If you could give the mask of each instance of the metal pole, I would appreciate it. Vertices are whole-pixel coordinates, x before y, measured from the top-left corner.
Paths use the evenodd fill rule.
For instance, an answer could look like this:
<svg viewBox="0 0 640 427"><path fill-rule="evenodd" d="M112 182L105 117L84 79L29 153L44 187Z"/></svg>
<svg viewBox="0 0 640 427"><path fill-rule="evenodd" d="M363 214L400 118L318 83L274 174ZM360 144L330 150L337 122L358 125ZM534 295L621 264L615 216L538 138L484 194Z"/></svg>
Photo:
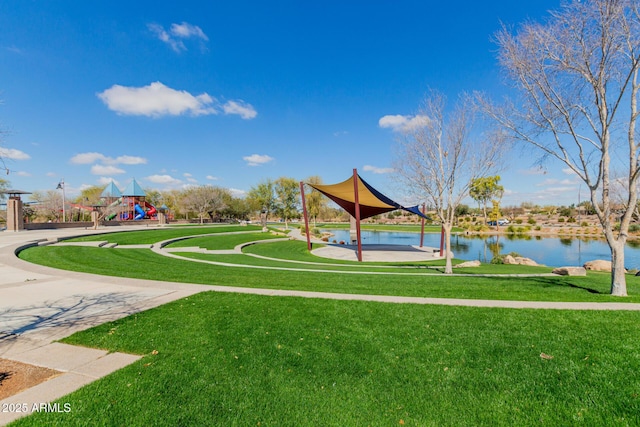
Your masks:
<svg viewBox="0 0 640 427"><path fill-rule="evenodd" d="M360 211L358 189L358 178L357 169L353 168L354 192L355 214L356 224L357 246L357 258L359 262L362 262L362 249L361 238L360 215Z"/></svg>
<svg viewBox="0 0 640 427"><path fill-rule="evenodd" d="M306 236L308 251L311 251L312 247L310 239L309 225L308 220L308 215L306 207L306 203L304 189L304 184L301 180L300 183L300 190L302 202L304 220Z"/></svg>
<svg viewBox="0 0 640 427"><path fill-rule="evenodd" d="M425 219L423 216L421 219L421 228L420 245L419 247L423 248L424 234L425 223ZM422 206L422 211L423 215L426 214L426 205L424 202Z"/></svg>
<svg viewBox="0 0 640 427"><path fill-rule="evenodd" d="M62 223L66 222L65 217L66 219L66 211L65 206L66 202L65 197L65 188L64 178L62 178L57 187L57 189L61 189L62 191Z"/></svg>
<svg viewBox="0 0 640 427"><path fill-rule="evenodd" d="M63 223L66 222L66 202L65 187L64 178L62 181L62 185L63 203Z"/></svg>

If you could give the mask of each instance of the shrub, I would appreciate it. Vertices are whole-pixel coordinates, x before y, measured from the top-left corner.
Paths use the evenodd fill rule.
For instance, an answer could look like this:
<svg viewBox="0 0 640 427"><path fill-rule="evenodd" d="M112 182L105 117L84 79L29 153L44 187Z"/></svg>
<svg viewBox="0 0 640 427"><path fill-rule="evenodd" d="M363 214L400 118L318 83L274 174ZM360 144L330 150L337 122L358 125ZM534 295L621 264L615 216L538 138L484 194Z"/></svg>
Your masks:
<svg viewBox="0 0 640 427"><path fill-rule="evenodd" d="M492 258L491 263L492 264L504 264L504 258L508 255L509 255L515 258L515 257L519 257L521 256L519 253L515 252L511 252L508 254L501 254L496 256Z"/></svg>
<svg viewBox="0 0 640 427"><path fill-rule="evenodd" d="M589 224L585 221L584 220L581 224L581 227L587 227L588 225Z"/></svg>
<svg viewBox="0 0 640 427"><path fill-rule="evenodd" d="M576 219L575 218L571 216L571 218L570 216L567 220L568 223L575 223L576 221Z"/></svg>
<svg viewBox="0 0 640 427"><path fill-rule="evenodd" d="M536 231L540 231L541 229L541 227L540 226L536 226L535 229Z"/></svg>
<svg viewBox="0 0 640 427"><path fill-rule="evenodd" d="M558 219L558 223L564 223L565 221L566 220L562 217L559 217Z"/></svg>
<svg viewBox="0 0 640 427"><path fill-rule="evenodd" d="M518 224L522 224L523 220L519 218L515 220L515 223Z"/></svg>
<svg viewBox="0 0 640 427"><path fill-rule="evenodd" d="M528 232L531 228L527 226L528 227L516 226L511 225L506 229L507 233L514 234L523 234Z"/></svg>
<svg viewBox="0 0 640 427"><path fill-rule="evenodd" d="M536 220L532 217L530 217L527 222L529 223L527 224L534 225L536 224Z"/></svg>

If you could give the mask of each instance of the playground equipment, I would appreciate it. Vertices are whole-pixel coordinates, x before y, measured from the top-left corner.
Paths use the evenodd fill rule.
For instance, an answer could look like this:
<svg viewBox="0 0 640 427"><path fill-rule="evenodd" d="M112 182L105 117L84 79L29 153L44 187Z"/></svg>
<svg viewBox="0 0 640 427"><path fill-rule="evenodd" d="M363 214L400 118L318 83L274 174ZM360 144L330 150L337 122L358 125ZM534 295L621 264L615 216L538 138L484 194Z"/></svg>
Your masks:
<svg viewBox="0 0 640 427"><path fill-rule="evenodd" d="M141 220L147 218L157 220L157 209L152 205L145 201L146 194L134 179L122 192L112 182L106 187L101 196L108 204L104 210L103 217L108 221L116 219L121 221L134 220Z"/></svg>
<svg viewBox="0 0 640 427"><path fill-rule="evenodd" d="M146 215L147 216L151 218L151 217L155 216L157 212L156 208L152 205L148 203L143 201L142 203L146 209L147 207L148 209L146 212L141 205L142 204L135 204L134 208L137 215L133 218L136 220L144 219Z"/></svg>

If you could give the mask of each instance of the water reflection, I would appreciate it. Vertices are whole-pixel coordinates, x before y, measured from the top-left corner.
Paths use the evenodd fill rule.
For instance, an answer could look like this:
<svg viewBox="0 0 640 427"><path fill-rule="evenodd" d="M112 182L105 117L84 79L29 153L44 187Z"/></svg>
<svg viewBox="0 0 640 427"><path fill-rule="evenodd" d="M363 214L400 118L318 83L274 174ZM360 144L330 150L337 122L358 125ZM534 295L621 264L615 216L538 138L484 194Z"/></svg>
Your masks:
<svg viewBox="0 0 640 427"><path fill-rule="evenodd" d="M548 266L581 265L588 261L596 259L610 259L610 251L606 241L589 237L547 237L516 234L499 236L459 235L452 235L452 250L457 258L468 260L478 259L484 262L489 262L497 255L514 252ZM419 245L420 241L420 233L362 231L363 244L386 244ZM627 246L625 252L625 263L627 268L640 268L640 241L630 241ZM437 248L440 244L440 233L429 233L424 236L424 246ZM330 239L349 241L349 230L329 230L336 235Z"/></svg>

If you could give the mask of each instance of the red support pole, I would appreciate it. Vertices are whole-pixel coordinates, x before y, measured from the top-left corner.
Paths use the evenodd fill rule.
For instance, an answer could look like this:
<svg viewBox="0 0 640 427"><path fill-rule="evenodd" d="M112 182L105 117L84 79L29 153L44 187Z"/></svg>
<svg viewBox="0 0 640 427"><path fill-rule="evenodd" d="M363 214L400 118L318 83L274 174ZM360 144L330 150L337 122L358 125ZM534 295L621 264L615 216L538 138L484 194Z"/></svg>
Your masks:
<svg viewBox="0 0 640 427"><path fill-rule="evenodd" d="M358 188L358 178L357 169L353 169L354 192L355 214L356 224L357 246L357 258L359 262L362 262L362 249L361 238L360 215L360 210Z"/></svg>
<svg viewBox="0 0 640 427"><path fill-rule="evenodd" d="M423 216L421 219L421 228L420 245L419 247L423 248L424 234L425 223L425 219ZM422 206L422 211L423 215L426 214L426 205L424 202Z"/></svg>
<svg viewBox="0 0 640 427"><path fill-rule="evenodd" d="M301 180L300 183L300 189L302 202L304 222L305 224L305 228L306 236L308 251L311 251L312 247L310 236L308 218L304 189L304 184Z"/></svg>
<svg viewBox="0 0 640 427"><path fill-rule="evenodd" d="M440 250L439 256L441 257L443 256L444 242L445 233L444 230L444 226L442 225L441 231Z"/></svg>

